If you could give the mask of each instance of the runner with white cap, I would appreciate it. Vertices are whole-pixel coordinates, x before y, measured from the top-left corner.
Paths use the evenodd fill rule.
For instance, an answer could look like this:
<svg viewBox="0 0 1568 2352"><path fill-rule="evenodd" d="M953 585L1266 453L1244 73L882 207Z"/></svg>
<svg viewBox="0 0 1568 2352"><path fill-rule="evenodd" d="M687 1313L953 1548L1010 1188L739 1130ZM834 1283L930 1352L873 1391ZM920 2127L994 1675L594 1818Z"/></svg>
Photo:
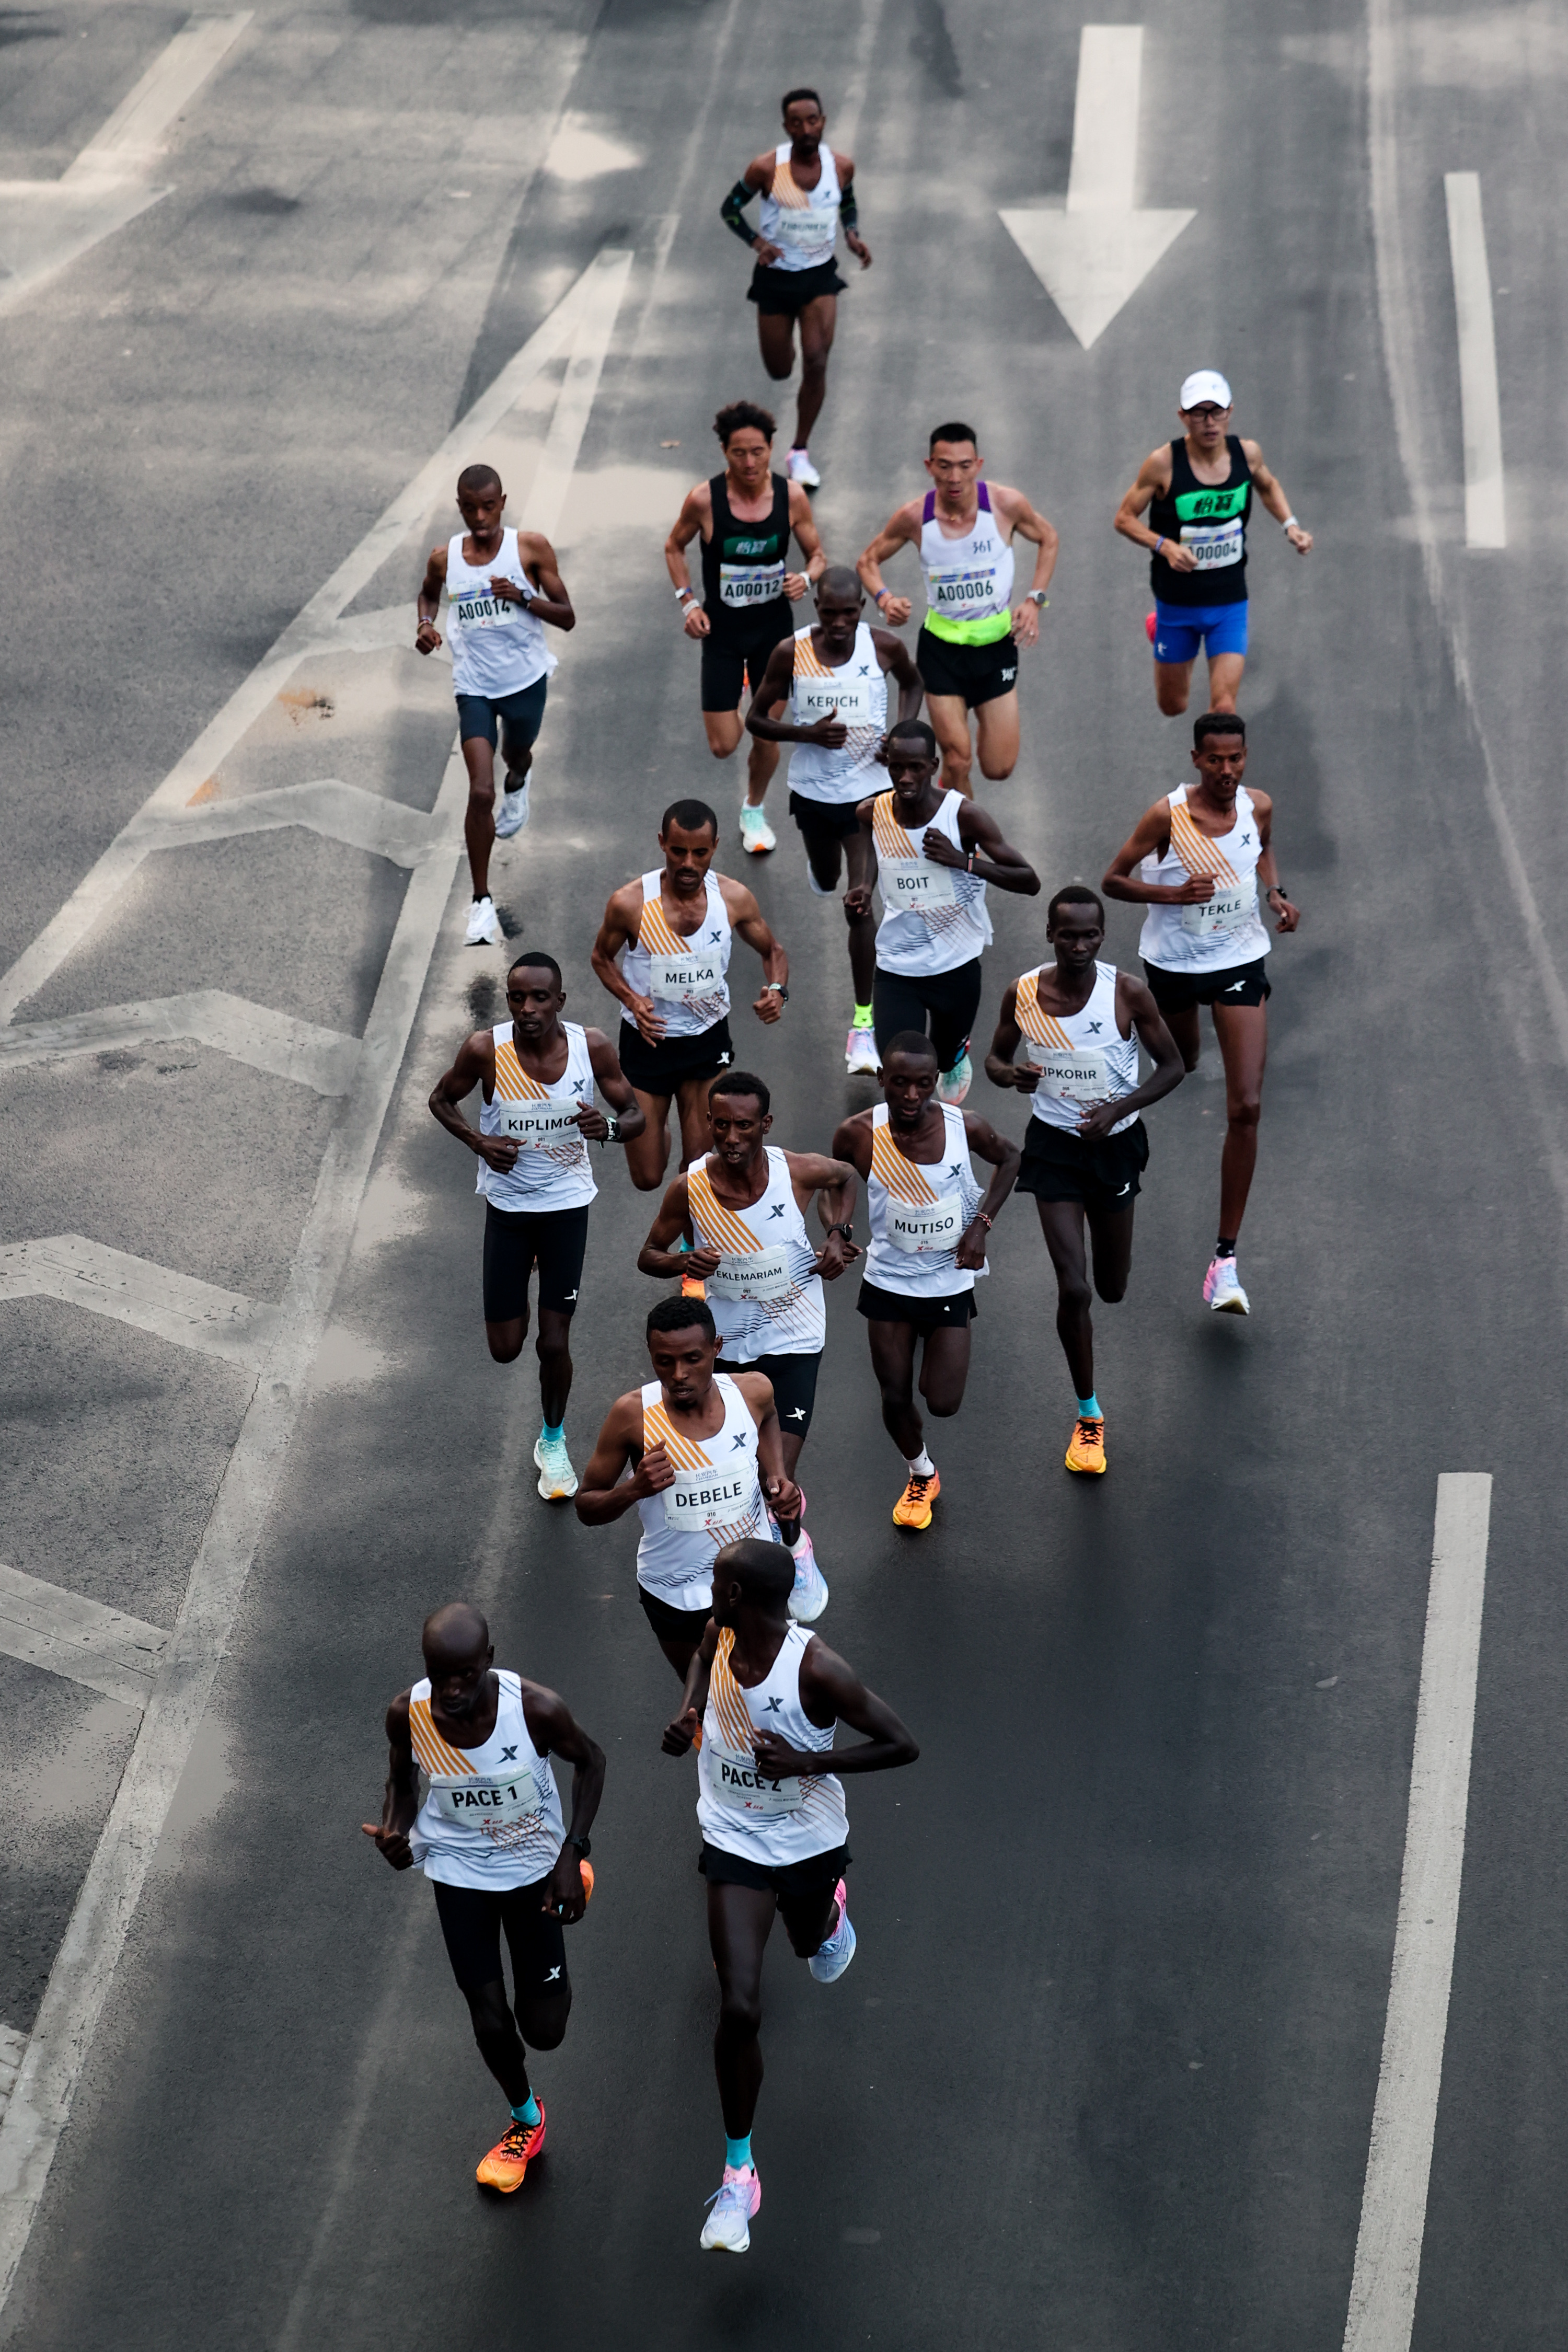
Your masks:
<svg viewBox="0 0 1568 2352"><path fill-rule="evenodd" d="M1247 533L1254 492L1300 555L1310 551L1313 538L1298 521L1286 493L1265 462L1258 443L1229 433L1234 400L1226 378L1213 370L1190 373L1180 389L1178 410L1185 435L1152 450L1120 504L1113 524L1119 533L1152 551L1151 580L1156 605L1145 623L1154 651L1156 700L1163 714L1176 717L1187 709L1192 671L1200 649L1207 653L1210 710L1235 710L1247 648Z"/></svg>

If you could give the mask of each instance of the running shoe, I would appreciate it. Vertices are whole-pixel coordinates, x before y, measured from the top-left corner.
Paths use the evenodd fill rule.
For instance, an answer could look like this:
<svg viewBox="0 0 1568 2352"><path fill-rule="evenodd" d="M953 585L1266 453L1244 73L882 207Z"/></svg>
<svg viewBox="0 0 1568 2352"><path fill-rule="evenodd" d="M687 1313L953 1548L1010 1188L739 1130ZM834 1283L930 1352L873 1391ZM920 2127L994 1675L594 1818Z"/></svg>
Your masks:
<svg viewBox="0 0 1568 2352"><path fill-rule="evenodd" d="M492 898L487 895L471 902L467 922L466 944L498 947L502 943L504 936Z"/></svg>
<svg viewBox="0 0 1568 2352"><path fill-rule="evenodd" d="M520 832L528 824L530 815L529 783L526 777L514 788L509 772L507 784L495 816L494 828L497 839L509 839Z"/></svg>
<svg viewBox="0 0 1568 2352"><path fill-rule="evenodd" d="M1250 1311L1247 1295L1240 1284L1237 1269L1237 1260L1232 1256L1214 1258L1208 1268L1204 1282L1204 1297L1211 1310L1247 1316Z"/></svg>
<svg viewBox="0 0 1568 2352"><path fill-rule="evenodd" d="M905 1488L892 1513L893 1524L913 1529L924 1529L931 1525L932 1514L931 1505L941 1491L940 1476L934 1470L928 1476L910 1475Z"/></svg>
<svg viewBox="0 0 1568 2352"><path fill-rule="evenodd" d="M681 1277L680 1294L684 1298L704 1300L706 1297L705 1282L702 1278L688 1275Z"/></svg>
<svg viewBox="0 0 1568 2352"><path fill-rule="evenodd" d="M776 848L776 836L768 823L764 807L742 803L740 812L740 832L743 848L752 854L764 854Z"/></svg>
<svg viewBox="0 0 1568 2352"><path fill-rule="evenodd" d="M808 1962L810 1973L816 1981L826 1984L834 1981L845 1972L853 1958L857 1947L856 1933L847 1913L846 1884L841 1876L835 1890L840 1914L837 1927Z"/></svg>
<svg viewBox="0 0 1568 2352"><path fill-rule="evenodd" d="M837 885L831 886L822 885L808 863L807 871L809 887L813 894L824 898L832 898L837 896Z"/></svg>
<svg viewBox="0 0 1568 2352"><path fill-rule="evenodd" d="M807 449L801 447L791 447L786 459L786 472L788 479L811 488L820 486L821 477L812 461Z"/></svg>
<svg viewBox="0 0 1568 2352"><path fill-rule="evenodd" d="M563 1435L551 1441L542 1433L533 1448L533 1459L541 1473L538 1482L538 1493L546 1501L566 1500L577 1494L579 1482L570 1461Z"/></svg>
<svg viewBox="0 0 1568 2352"><path fill-rule="evenodd" d="M966 1050L950 1070L938 1076L937 1095L942 1102L956 1106L963 1102L972 1085L973 1068L970 1055Z"/></svg>
<svg viewBox="0 0 1568 2352"><path fill-rule="evenodd" d="M1065 1457L1066 1465L1070 1471L1093 1475L1103 1474L1107 1466L1104 1444L1104 1419L1078 1418Z"/></svg>
<svg viewBox="0 0 1568 2352"><path fill-rule="evenodd" d="M801 1622L812 1623L823 1613L828 1602L829 1591L816 1561L810 1536L803 1527L798 1549L793 1554L795 1569L795 1585L788 1602L788 1611L791 1617Z"/></svg>
<svg viewBox="0 0 1568 2352"><path fill-rule="evenodd" d="M701 2232L700 2245L702 2250L722 2250L743 2254L749 2248L749 2221L761 2207L760 2181L755 2167L734 2168L725 2165L721 2188L708 2201L712 2207Z"/></svg>
<svg viewBox="0 0 1568 2352"><path fill-rule="evenodd" d="M530 2126L514 2119L504 2135L476 2168L476 2179L479 2185L509 2194L521 2186L529 2161L542 2150L545 2139L546 2121L543 2104L541 2100L539 2123Z"/></svg>
<svg viewBox="0 0 1568 2352"><path fill-rule="evenodd" d="M874 1029L851 1026L847 1034L846 1050L847 1074L851 1075L876 1075L880 1066Z"/></svg>
<svg viewBox="0 0 1568 2352"><path fill-rule="evenodd" d="M1157 623L1157 615L1153 611L1146 614L1145 628L1148 640L1152 645L1156 639Z"/></svg>

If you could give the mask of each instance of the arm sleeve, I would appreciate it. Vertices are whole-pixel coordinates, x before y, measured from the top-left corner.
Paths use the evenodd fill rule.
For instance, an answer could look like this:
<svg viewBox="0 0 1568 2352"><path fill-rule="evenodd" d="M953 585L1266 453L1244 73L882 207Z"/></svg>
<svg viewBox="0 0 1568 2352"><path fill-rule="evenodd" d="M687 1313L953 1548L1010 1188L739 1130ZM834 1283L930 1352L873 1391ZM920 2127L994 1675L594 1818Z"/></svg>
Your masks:
<svg viewBox="0 0 1568 2352"><path fill-rule="evenodd" d="M858 203L855 190L852 186L842 194L839 209L839 222L846 232L857 232L858 225Z"/></svg>
<svg viewBox="0 0 1568 2352"><path fill-rule="evenodd" d="M752 245L754 233L743 218L743 209L750 202L754 192L749 188L743 178L737 181L721 204L721 215L727 226L749 247Z"/></svg>

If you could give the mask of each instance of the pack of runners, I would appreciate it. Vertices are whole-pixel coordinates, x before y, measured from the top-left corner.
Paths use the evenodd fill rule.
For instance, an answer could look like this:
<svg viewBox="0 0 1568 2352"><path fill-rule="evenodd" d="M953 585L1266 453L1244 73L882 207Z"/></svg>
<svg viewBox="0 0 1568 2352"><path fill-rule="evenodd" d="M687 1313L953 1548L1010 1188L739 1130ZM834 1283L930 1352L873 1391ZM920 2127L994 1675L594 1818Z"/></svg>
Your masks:
<svg viewBox="0 0 1568 2352"><path fill-rule="evenodd" d="M729 970L737 937L760 961L754 1059L790 1006L789 958L749 886L717 870L721 817L697 797L664 808L655 864L610 893L588 961L620 1013L616 1036L569 1020L559 955L526 947L506 972L507 1019L467 1037L429 1098L434 1117L474 1155L485 1205L480 1289L489 1352L505 1365L521 1354L538 1269L539 1494L595 1529L637 1516L636 1594L682 1693L662 1751L694 1758L697 1846L720 2000L714 2048L726 2156L700 2245L744 2252L762 2195L751 2139L760 2085L762 1958L775 1913L815 1979L831 1985L855 1957L844 1777L914 1762L910 1733L815 1632L843 1560L822 1526L819 1560L800 1480L829 1331L826 1289L854 1265L882 1419L904 1473L891 1520L910 1537L933 1529L942 1486L926 1424L960 1412L993 1228L1015 1190L1036 1198L1072 1398L1065 1469L1092 1479L1108 1467L1090 1310L1126 1296L1151 1111L1196 1065L1208 1006L1226 1083L1216 1236L1201 1290L1211 1312L1249 1315L1236 1252L1257 1159L1272 939L1300 923L1275 866L1273 800L1245 782L1248 530L1259 504L1302 554L1312 546L1256 442L1232 435L1230 386L1205 369L1180 387L1180 435L1151 454L1114 514L1115 530L1151 551L1156 700L1166 716L1185 712L1197 654L1207 655L1209 702L1192 728L1191 771L1148 806L1092 888L1072 882L1048 897L1031 968L994 985L985 1079L1029 1102L1017 1139L969 1107L995 891L1035 899L1043 881L970 786L1007 782L1020 758L1020 659L1039 639L1058 535L1024 492L988 479L976 430L950 419L930 432L927 492L900 505L853 565L828 559L807 496L837 319L838 232L864 269L852 159L829 148L820 98L802 88L784 99L784 141L749 163L721 211L756 258L751 287L763 367L780 383L802 362L795 436L779 473L770 412L737 399L713 420L724 468L687 493L664 550L686 636L698 643L702 730L715 759L748 747L739 839L753 859L775 850L765 795L788 745L788 811L802 839L808 894L842 900L851 983L843 1068L817 1131L776 1143L768 1079L737 1065ZM364 1826L394 1869L423 1868L480 2052L511 2111L477 2179L513 2191L546 2137L526 2054L559 2046L572 2005L563 1931L584 1916L605 1757L555 1694L495 1664L484 1617L458 1601L425 1623L422 1675L388 1709L389 1769L381 1822ZM530 777L555 659L546 635L577 621L548 541L508 525L500 476L476 465L457 484L463 530L430 553L417 604L416 649L435 652L444 595L468 793L469 943L500 944L490 854L528 822ZM646 1317L647 1374L609 1404L579 1482L564 1433L598 1145L620 1149L633 1187L663 1194L635 1265L665 1290ZM1141 976L1105 960L1106 899L1142 906ZM915 608L883 575L906 543L916 551L925 604L912 650L902 638ZM1034 548L1033 575L1020 593L1017 543ZM569 1820L551 1759L572 1767Z"/></svg>

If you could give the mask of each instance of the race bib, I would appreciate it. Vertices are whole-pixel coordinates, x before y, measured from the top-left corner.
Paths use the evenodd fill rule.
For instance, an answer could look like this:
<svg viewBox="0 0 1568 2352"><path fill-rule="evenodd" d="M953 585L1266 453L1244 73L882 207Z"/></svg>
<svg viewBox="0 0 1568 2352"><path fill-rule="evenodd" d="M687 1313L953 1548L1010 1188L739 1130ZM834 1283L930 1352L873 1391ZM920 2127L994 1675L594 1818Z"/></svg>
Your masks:
<svg viewBox="0 0 1568 2352"><path fill-rule="evenodd" d="M721 1803L755 1815L780 1815L799 1810L803 1801L799 1777L773 1780L760 1772L753 1754L741 1754L705 1743L709 1791Z"/></svg>
<svg viewBox="0 0 1568 2352"><path fill-rule="evenodd" d="M1102 1054L1063 1052L1031 1042L1027 1057L1039 1075L1041 1087L1047 1094L1077 1103L1089 1104L1105 1101L1110 1091L1107 1062Z"/></svg>
<svg viewBox="0 0 1568 2352"><path fill-rule="evenodd" d="M1193 550L1199 572L1230 566L1239 562L1244 555L1244 524L1238 516L1212 526L1186 525L1181 527L1181 542Z"/></svg>
<svg viewBox="0 0 1568 2352"><path fill-rule="evenodd" d="M847 726L869 724L872 715L868 680L847 682L830 678L796 677L794 688L794 700L796 724L810 726L836 715L838 721Z"/></svg>
<svg viewBox="0 0 1568 2352"><path fill-rule="evenodd" d="M754 1465L749 1456L733 1467L692 1474L678 1471L675 1483L662 1493L666 1528L676 1532L700 1534L751 1517L759 1491Z"/></svg>
<svg viewBox="0 0 1568 2352"><path fill-rule="evenodd" d="M885 904L889 908L917 911L956 904L953 870L924 860L879 860L879 879Z"/></svg>
<svg viewBox="0 0 1568 2352"><path fill-rule="evenodd" d="M961 1197L953 1192L922 1207L889 1196L887 1225L888 1236L895 1247L907 1254L939 1254L955 1249L966 1227Z"/></svg>
<svg viewBox="0 0 1568 2352"><path fill-rule="evenodd" d="M785 566L782 560L771 564L760 565L720 563L720 591L721 603L733 609L744 609L774 600L783 594Z"/></svg>
<svg viewBox="0 0 1568 2352"><path fill-rule="evenodd" d="M461 628L491 629L507 625L521 616L523 608L488 593L481 594L462 594L453 607Z"/></svg>
<svg viewBox="0 0 1568 2352"><path fill-rule="evenodd" d="M690 1003L722 992L725 986L724 968L716 951L710 950L679 956L650 954L649 993L655 998Z"/></svg>
<svg viewBox="0 0 1568 2352"><path fill-rule="evenodd" d="M801 252L832 245L835 241L837 223L837 210L800 210L781 208L779 218L772 230L766 233L770 240L787 251Z"/></svg>
<svg viewBox="0 0 1568 2352"><path fill-rule="evenodd" d="M500 1131L526 1149L548 1150L567 1139L583 1140L576 1124L580 1107L576 1102L529 1101L505 1106Z"/></svg>
<svg viewBox="0 0 1568 2352"><path fill-rule="evenodd" d="M737 1303L771 1301L786 1296L795 1288L787 1248L780 1246L755 1252L723 1255L714 1272L705 1278L711 1290L721 1297Z"/></svg>
<svg viewBox="0 0 1568 2352"><path fill-rule="evenodd" d="M930 608L952 618L964 618L988 612L996 607L994 567L985 566L944 571L933 569L930 576L927 599Z"/></svg>
<svg viewBox="0 0 1568 2352"><path fill-rule="evenodd" d="M516 1780L474 1780L449 1786L431 1785L440 1811L456 1822L483 1831L494 1825L526 1824L542 1827L541 1795L531 1772Z"/></svg>
<svg viewBox="0 0 1568 2352"><path fill-rule="evenodd" d="M1248 928L1256 919L1257 899L1255 880L1249 877L1245 883L1224 887L1216 886L1214 895L1205 903L1184 905L1181 909L1183 930L1200 938L1221 938Z"/></svg>

